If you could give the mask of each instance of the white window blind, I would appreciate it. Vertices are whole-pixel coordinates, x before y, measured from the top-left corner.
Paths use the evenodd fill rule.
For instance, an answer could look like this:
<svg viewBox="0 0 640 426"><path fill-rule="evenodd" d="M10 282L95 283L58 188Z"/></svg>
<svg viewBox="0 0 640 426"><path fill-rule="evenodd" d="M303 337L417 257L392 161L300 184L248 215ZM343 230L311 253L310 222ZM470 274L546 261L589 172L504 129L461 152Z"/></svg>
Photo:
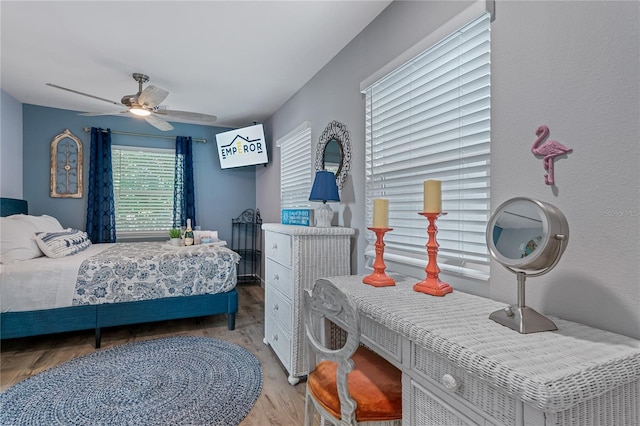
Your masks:
<svg viewBox="0 0 640 426"><path fill-rule="evenodd" d="M116 228L119 235L123 234L152 235L161 231L165 233L172 227L173 217L175 151L171 149L153 149L112 145L112 158L113 178L116 218Z"/></svg>
<svg viewBox="0 0 640 426"><path fill-rule="evenodd" d="M308 123L303 124L279 140L276 145L280 147L281 167L281 209L294 208L310 208L309 195L311 190L312 180L311 130Z"/></svg>
<svg viewBox="0 0 640 426"><path fill-rule="evenodd" d="M385 235L385 257L401 264L426 266L427 219L417 214L423 208L423 181L429 179L442 180L442 208L447 214L437 219L438 265L442 271L487 280L489 259L485 239L485 231L490 212L490 14L483 15L363 90L366 96L366 221L371 224L373 198L389 198L389 226L394 230ZM367 257L374 257L375 235L369 231L366 236L370 246L365 253Z"/></svg>

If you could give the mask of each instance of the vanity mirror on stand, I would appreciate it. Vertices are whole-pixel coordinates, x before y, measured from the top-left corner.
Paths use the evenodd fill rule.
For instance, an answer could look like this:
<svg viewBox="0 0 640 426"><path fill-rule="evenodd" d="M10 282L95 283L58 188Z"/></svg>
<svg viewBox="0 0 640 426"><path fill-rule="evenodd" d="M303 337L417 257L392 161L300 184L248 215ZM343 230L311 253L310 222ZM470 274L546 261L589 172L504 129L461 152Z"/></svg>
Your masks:
<svg viewBox="0 0 640 426"><path fill-rule="evenodd" d="M556 330L556 326L552 321L525 305L525 281L527 277L536 277L545 274L556 266L568 243L569 231L568 222L560 210L550 204L528 198L518 197L507 201L500 206L492 216L487 227L486 237L488 247L492 257L517 276L517 304L492 313L490 319L524 334L536 332Z"/></svg>
<svg viewBox="0 0 640 426"><path fill-rule="evenodd" d="M342 189L350 170L351 150L351 145L349 133L345 125L339 122L334 120L326 126L319 140L317 147L315 166L316 171L320 171L324 170L334 172L336 179L336 183L339 189Z"/></svg>

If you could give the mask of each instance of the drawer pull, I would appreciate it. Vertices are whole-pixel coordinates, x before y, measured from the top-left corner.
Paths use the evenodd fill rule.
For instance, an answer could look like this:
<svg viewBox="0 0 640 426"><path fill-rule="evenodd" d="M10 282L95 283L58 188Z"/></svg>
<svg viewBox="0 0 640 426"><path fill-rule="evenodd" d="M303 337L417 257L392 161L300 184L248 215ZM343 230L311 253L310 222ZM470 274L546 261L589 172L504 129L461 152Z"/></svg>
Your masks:
<svg viewBox="0 0 640 426"><path fill-rule="evenodd" d="M278 342L278 336L277 334L272 336L272 341L276 342L277 340Z"/></svg>
<svg viewBox="0 0 640 426"><path fill-rule="evenodd" d="M278 246L277 247L277 243L273 243L272 245L272 249L275 250L277 250Z"/></svg>
<svg viewBox="0 0 640 426"><path fill-rule="evenodd" d="M275 281L279 280L279 275L277 274L275 274L273 280Z"/></svg>
<svg viewBox="0 0 640 426"><path fill-rule="evenodd" d="M459 389L460 385L460 380L456 377L450 374L444 374L441 381L444 386L447 390L451 392L455 392Z"/></svg>
<svg viewBox="0 0 640 426"><path fill-rule="evenodd" d="M274 311L278 311L279 310L279 306L278 304L274 304L273 309Z"/></svg>

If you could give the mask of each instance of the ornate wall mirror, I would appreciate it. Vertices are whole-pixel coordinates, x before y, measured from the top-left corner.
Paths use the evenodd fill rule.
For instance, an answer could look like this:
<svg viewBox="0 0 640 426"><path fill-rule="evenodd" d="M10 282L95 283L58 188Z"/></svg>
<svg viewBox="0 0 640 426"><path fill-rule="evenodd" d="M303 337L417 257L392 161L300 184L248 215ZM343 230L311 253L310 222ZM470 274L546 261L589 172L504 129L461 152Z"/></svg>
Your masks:
<svg viewBox="0 0 640 426"><path fill-rule="evenodd" d="M553 330L557 329L554 323L534 310L525 305L525 281L527 276L534 277L545 274L556 266L568 243L569 231L568 222L560 210L550 204L520 196L507 201L500 206L492 216L488 224L486 233L487 245L492 256L507 269L516 274L518 287L517 291L518 297L517 305L509 306L490 315L491 319L501 324L523 333Z"/></svg>
<svg viewBox="0 0 640 426"><path fill-rule="evenodd" d="M351 145L349 133L344 124L334 120L324 129L317 146L315 169L331 171L335 174L338 188L342 189L350 170L351 150Z"/></svg>
<svg viewBox="0 0 640 426"><path fill-rule="evenodd" d="M51 146L51 169L50 192L50 197L77 198L81 198L83 193L82 168L82 142L66 128L65 131L52 139Z"/></svg>
<svg viewBox="0 0 640 426"><path fill-rule="evenodd" d="M342 159L343 155L342 150L342 145L335 139L330 139L325 146L323 154L323 164L322 166L323 170L332 171L334 175L338 176L341 170L342 166Z"/></svg>

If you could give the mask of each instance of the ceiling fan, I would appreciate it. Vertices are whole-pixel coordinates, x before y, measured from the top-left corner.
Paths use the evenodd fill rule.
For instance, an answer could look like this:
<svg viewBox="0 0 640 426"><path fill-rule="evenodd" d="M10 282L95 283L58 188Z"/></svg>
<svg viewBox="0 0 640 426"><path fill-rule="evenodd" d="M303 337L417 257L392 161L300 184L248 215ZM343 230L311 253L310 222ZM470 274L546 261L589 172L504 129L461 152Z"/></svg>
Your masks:
<svg viewBox="0 0 640 426"><path fill-rule="evenodd" d="M118 113L131 113L137 116L143 117L148 123L160 130L167 131L174 129L172 125L165 120L169 119L195 121L207 124L213 123L217 120L216 116L191 112L174 110L170 110L159 104L168 97L169 91L153 85L149 85L143 89L143 84L149 82L149 77L141 73L133 73L133 79L138 82L138 92L135 94L123 96L120 102L118 102L49 83L45 84L49 86L96 99L127 108L125 111L118 111ZM114 113L83 113L79 115L89 116L106 115L110 115Z"/></svg>

